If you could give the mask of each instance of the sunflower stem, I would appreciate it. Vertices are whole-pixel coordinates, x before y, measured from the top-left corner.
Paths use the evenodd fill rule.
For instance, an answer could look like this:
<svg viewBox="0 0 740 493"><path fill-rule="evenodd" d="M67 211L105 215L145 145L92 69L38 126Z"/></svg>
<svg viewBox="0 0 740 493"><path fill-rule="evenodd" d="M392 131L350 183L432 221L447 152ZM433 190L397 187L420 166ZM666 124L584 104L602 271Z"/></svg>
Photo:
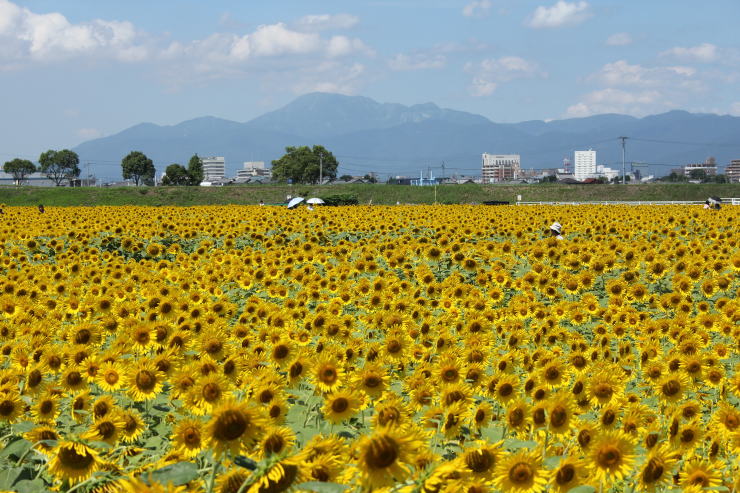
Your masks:
<svg viewBox="0 0 740 493"><path fill-rule="evenodd" d="M214 462L212 467L211 474L208 484L208 488L207 492L209 493L213 493L215 485L215 480L218 468L219 468L220 462L220 461L214 458Z"/></svg>
<svg viewBox="0 0 740 493"><path fill-rule="evenodd" d="M66 491L66 493L70 493L76 490L87 483L93 482L92 481L97 478L91 477L77 484Z"/></svg>
<svg viewBox="0 0 740 493"><path fill-rule="evenodd" d="M45 440L42 440L35 442L32 446L21 455L16 464L16 466L20 466L28 454L35 450L35 447L42 443Z"/></svg>

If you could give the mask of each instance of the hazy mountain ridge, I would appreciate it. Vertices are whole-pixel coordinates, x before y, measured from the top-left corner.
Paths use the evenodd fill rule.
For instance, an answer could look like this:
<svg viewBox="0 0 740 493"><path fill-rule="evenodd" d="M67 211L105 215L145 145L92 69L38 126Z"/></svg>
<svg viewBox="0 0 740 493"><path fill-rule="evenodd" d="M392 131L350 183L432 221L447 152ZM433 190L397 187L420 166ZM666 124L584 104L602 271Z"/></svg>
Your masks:
<svg viewBox="0 0 740 493"><path fill-rule="evenodd" d="M732 159L740 159L740 117L674 111L642 118L613 114L552 121L532 121L510 124L495 123L480 115L442 108L432 103L409 106L393 103L380 103L365 97L315 93L300 97L284 107L243 123L212 117L200 117L167 127L143 122L114 135L86 142L76 147L82 162L89 162L98 176L120 176L120 160L132 150L140 150L153 159L160 173L171 162L186 163L192 154L225 156L228 175L234 175L244 161L260 160L268 163L282 155L286 146L323 144L340 159L340 174L362 174L369 172L416 175L432 166L438 175L443 161L448 174L479 174L482 153L521 154L523 168L556 168L577 149L595 148L598 163L621 167L621 149L618 137L627 135L627 160L653 163L649 172L666 175L671 166L701 161L713 154L722 167Z"/></svg>

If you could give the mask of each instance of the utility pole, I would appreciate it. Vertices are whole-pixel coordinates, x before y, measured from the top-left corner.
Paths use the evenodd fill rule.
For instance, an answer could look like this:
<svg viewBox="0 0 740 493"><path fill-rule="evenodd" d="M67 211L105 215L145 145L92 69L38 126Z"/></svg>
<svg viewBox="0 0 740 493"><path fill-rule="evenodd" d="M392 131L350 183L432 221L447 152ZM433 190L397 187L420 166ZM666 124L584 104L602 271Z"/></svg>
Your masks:
<svg viewBox="0 0 740 493"><path fill-rule="evenodd" d="M626 176L625 163L626 143L626 139L629 137L627 137L623 136L618 138L621 139L622 145L622 168L623 173L622 180L623 185L626 184Z"/></svg>

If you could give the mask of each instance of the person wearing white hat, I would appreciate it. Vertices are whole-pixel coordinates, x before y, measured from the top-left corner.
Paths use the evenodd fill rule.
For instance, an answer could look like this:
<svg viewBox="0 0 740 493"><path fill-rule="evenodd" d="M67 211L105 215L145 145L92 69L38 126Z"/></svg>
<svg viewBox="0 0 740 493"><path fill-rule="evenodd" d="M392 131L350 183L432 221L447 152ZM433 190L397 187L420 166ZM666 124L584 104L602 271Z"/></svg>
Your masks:
<svg viewBox="0 0 740 493"><path fill-rule="evenodd" d="M562 233L562 226L559 222L555 221L550 227L550 229L551 235L556 238L555 239L559 240L563 240L564 238L561 233Z"/></svg>

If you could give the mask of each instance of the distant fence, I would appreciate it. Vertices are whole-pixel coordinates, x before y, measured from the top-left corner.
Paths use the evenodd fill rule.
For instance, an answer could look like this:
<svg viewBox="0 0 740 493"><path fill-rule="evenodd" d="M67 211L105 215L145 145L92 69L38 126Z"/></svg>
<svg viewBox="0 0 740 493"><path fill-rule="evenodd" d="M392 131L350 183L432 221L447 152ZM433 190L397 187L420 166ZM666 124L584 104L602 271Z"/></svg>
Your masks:
<svg viewBox="0 0 740 493"><path fill-rule="evenodd" d="M706 202L703 200L697 201L586 201L562 201L540 202L531 202L517 201L515 205L702 205ZM740 205L740 198L721 198L722 202L722 205Z"/></svg>

